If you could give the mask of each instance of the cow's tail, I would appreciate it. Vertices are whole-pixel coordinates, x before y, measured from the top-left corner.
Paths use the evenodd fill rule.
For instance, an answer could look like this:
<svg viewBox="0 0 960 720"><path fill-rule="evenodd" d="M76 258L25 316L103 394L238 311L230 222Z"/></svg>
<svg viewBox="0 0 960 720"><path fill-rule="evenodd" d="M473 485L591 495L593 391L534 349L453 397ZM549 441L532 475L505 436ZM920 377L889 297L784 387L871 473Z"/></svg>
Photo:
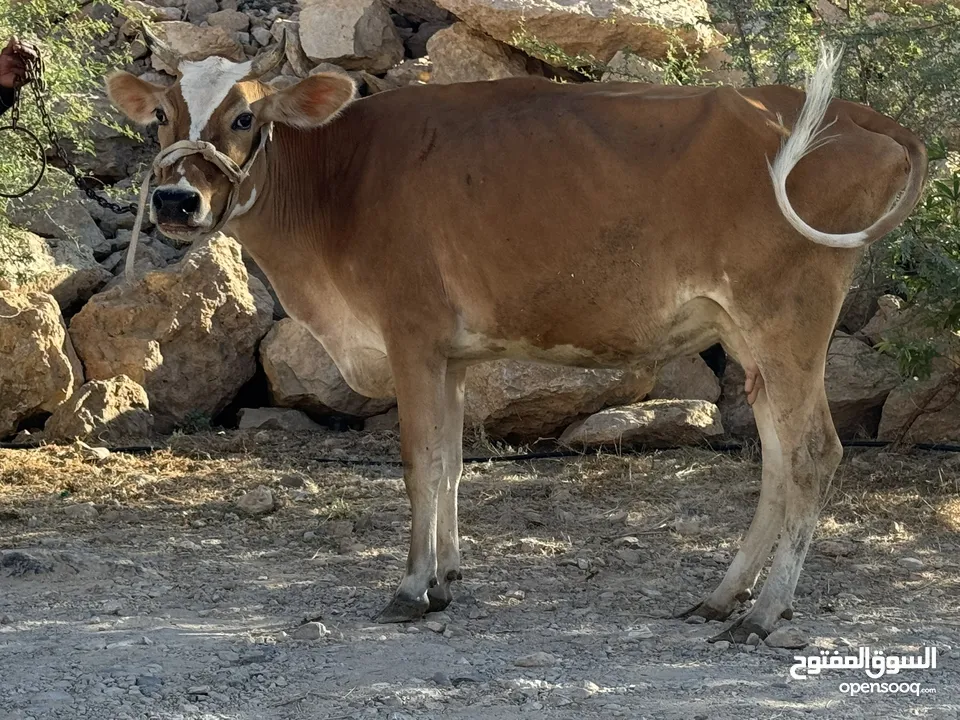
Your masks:
<svg viewBox="0 0 960 720"><path fill-rule="evenodd" d="M853 118L856 123L868 130L887 135L902 145L907 153L911 168L908 181L891 208L881 217L866 229L858 232L836 234L819 231L808 224L796 213L787 195L786 182L789 175L799 161L806 155L833 139L825 134L833 123L822 125L831 100L833 80L842 56L838 49L823 45L816 70L806 83L806 99L796 123L772 164L768 163L778 206L789 223L806 238L823 245L839 248L856 248L865 246L877 240L898 226L911 212L919 199L926 175L927 155L923 143L912 133L893 121L865 108L863 113Z"/></svg>

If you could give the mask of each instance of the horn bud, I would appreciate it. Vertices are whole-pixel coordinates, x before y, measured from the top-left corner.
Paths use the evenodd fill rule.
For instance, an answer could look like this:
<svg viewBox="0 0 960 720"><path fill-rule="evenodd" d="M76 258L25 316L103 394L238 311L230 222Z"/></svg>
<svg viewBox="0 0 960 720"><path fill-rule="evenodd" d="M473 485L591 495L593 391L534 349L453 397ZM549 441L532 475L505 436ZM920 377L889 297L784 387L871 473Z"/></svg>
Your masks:
<svg viewBox="0 0 960 720"><path fill-rule="evenodd" d="M253 80L258 79L277 67L282 64L286 56L286 32L282 32L278 41L272 46L261 51L253 60L251 69L244 78L246 80Z"/></svg>

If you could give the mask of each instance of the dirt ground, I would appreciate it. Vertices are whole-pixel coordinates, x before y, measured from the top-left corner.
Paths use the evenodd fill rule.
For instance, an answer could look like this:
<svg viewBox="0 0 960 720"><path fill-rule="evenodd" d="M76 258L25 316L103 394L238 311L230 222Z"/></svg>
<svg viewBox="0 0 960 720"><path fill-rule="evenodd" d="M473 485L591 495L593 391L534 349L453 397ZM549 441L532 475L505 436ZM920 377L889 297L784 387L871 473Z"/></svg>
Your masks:
<svg viewBox="0 0 960 720"><path fill-rule="evenodd" d="M465 577L449 610L413 625L376 626L369 619L386 603L404 565L409 515L398 466L318 464L316 457L397 459L397 439L389 434L332 433L307 436L232 432L175 438L170 448L148 455L113 454L99 460L80 447L0 452L0 720L60 718L385 719L455 718L469 720L641 718L671 720L775 718L959 718L960 710L960 455L849 450L827 497L818 533L801 577L792 622L812 640L804 651L706 643L722 626L669 619L716 586L748 525L760 491L757 457L695 450L469 465L460 491ZM862 670L832 670L801 681L789 677L794 655L867 646L889 653L921 654L924 647L938 647L937 670L903 671L898 680L920 683L920 694L844 694L840 684L867 682ZM270 514L250 518L239 511L236 500L261 484L272 490L279 507ZM329 633L313 640L290 637L305 620L319 620Z"/></svg>

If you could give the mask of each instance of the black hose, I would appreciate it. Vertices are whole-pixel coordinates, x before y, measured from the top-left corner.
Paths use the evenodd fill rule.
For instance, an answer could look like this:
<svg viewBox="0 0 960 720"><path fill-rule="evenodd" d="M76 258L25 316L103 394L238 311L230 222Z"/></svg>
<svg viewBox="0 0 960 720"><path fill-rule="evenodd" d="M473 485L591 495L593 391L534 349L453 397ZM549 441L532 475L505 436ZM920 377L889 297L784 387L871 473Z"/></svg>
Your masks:
<svg viewBox="0 0 960 720"><path fill-rule="evenodd" d="M485 457L465 457L462 461L466 464L477 464L491 462L519 462L536 460L559 459L590 456L590 452L573 450L548 451ZM309 460L322 464L337 464L349 466L403 466L400 460L318 457ZM960 445L940 443L915 443L902 446L907 450L917 450L950 453L960 453ZM129 446L107 447L110 452L140 455L147 454L167 448L163 446ZM870 440L842 441L843 446L847 448L883 448L893 445L892 441ZM634 456L646 454L654 450L679 449L680 445L672 448L635 446L627 449L620 449L616 454ZM726 443L724 444L710 445L703 448L719 452L737 453L747 447L739 443ZM38 449L44 447L40 444L0 442L0 449L25 450Z"/></svg>

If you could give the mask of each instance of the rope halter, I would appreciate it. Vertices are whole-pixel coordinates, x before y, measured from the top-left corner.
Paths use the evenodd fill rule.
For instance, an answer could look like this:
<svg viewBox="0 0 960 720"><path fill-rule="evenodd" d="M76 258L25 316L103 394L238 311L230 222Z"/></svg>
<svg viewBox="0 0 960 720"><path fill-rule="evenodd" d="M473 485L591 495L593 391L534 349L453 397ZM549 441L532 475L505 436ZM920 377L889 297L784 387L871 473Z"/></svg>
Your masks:
<svg viewBox="0 0 960 720"><path fill-rule="evenodd" d="M229 221L238 201L241 185L248 178L253 166L272 136L272 122L260 128L257 146L241 167L209 142L197 140L182 140L172 144L158 153L145 177L141 187L138 204L138 210L125 263L125 281L130 282L133 276L136 249L140 233L151 180L162 170L175 164L192 155L200 155L224 174L231 183L231 188L227 203L218 221L204 234L212 234L218 231Z"/></svg>

